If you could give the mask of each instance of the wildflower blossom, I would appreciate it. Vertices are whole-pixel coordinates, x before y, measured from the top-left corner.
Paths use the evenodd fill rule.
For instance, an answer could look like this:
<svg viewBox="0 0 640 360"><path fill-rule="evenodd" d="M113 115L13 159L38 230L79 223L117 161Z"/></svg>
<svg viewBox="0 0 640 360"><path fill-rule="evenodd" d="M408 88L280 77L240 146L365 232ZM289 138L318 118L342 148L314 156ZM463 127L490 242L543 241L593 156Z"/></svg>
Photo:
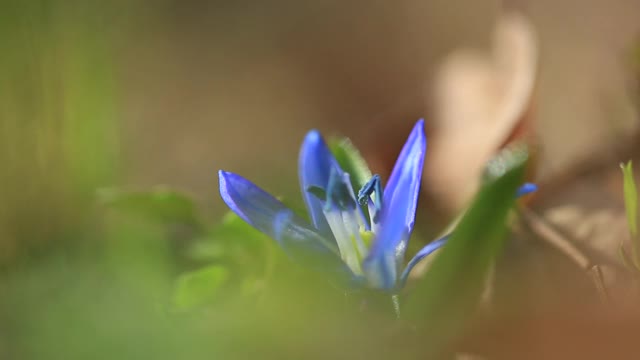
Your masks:
<svg viewBox="0 0 640 360"><path fill-rule="evenodd" d="M239 175L221 170L219 174L221 196L230 209L252 226L274 239L295 259L349 280L352 285L392 291L403 285L411 270L419 261L441 247L446 241L446 236L423 247L405 266L404 259L407 245L413 229L426 149L426 140L423 120L419 120L414 127L397 160L393 170L384 189L379 175L375 175L356 193L352 187L349 174L343 170L318 131L312 130L305 137L299 154L299 178L310 221L296 214L274 197ZM529 192L535 189L530 183L517 194Z"/></svg>

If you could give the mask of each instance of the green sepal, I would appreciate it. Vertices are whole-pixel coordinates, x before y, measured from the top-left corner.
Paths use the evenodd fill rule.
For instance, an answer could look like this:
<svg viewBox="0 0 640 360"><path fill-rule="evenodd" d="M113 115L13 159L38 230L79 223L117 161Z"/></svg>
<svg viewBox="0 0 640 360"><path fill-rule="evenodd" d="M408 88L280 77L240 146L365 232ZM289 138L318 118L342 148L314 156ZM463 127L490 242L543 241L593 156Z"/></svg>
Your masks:
<svg viewBox="0 0 640 360"><path fill-rule="evenodd" d="M344 171L350 174L350 177L353 188L356 192L366 184L372 176L372 173L369 168L366 161L351 141L347 138L343 138L339 139L331 139L329 143L330 150Z"/></svg>

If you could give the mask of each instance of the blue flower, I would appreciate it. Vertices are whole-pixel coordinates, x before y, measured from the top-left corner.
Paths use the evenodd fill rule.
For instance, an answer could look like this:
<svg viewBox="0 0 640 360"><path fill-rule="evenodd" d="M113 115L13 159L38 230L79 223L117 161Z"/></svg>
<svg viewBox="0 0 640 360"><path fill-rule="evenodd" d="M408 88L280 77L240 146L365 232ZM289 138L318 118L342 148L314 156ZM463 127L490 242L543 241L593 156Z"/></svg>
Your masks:
<svg viewBox="0 0 640 360"><path fill-rule="evenodd" d="M356 193L352 187L349 174L343 171L318 131L312 130L305 137L299 155L299 178L310 222L299 216L274 197L239 175L221 170L219 176L221 196L230 209L252 226L277 241L284 250L295 260L329 272L334 276L347 280L353 286L362 286L390 291L396 290L404 284L413 267L421 260L445 244L447 236L432 242L424 247L404 266L405 253L414 223L426 149L426 140L423 120L419 120L414 127L398 158L386 185L383 189L380 177L376 175ZM518 196L535 190L535 185L527 184L519 191Z"/></svg>

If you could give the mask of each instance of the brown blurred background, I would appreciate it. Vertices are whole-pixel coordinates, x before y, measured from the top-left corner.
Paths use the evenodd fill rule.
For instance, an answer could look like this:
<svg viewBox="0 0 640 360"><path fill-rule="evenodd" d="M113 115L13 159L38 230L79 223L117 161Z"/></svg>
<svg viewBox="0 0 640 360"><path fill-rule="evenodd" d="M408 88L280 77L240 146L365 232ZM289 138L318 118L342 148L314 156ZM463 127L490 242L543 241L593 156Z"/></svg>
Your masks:
<svg viewBox="0 0 640 360"><path fill-rule="evenodd" d="M296 178L294 165L300 140L308 128L319 128L329 135L348 135L361 147L378 171L385 174L413 122L421 116L432 123L432 78L445 56L455 49L470 47L489 52L493 28L503 10L517 10L528 16L537 31L540 57L535 106L536 131L541 148L540 177L547 178L559 174L575 163L606 152L628 140L636 124L629 88L632 79L625 58L638 34L638 3L634 1L600 2L464 1L336 2L218 2L184 1L165 4L166 8L144 7L139 11L150 14L129 38L122 52L123 113L130 183L142 186L165 183L196 192L207 206L218 207L215 173L219 167L239 172L275 191L286 191L275 184L283 178Z"/></svg>

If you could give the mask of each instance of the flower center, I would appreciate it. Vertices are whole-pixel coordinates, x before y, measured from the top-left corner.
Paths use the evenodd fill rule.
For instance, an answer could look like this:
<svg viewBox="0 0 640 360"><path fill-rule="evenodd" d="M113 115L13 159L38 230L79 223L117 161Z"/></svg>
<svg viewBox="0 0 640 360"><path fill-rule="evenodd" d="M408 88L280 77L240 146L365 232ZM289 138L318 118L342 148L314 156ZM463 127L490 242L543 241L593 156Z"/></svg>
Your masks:
<svg viewBox="0 0 640 360"><path fill-rule="evenodd" d="M370 244L374 236L378 223L381 207L382 193L380 179L377 174L359 191L357 203L350 180L350 174L333 169L326 190L319 187L312 186L307 190L323 201L323 212L338 246L341 257L350 269L357 275L363 275L361 263L368 254ZM367 203L372 226L366 221L363 211L359 204ZM375 196L375 203L371 196Z"/></svg>
<svg viewBox="0 0 640 360"><path fill-rule="evenodd" d="M379 222L382 208L383 198L383 193L381 181L379 175L375 174L360 190L358 193L358 202L362 205L368 205L371 227L372 231L376 233L379 226Z"/></svg>

